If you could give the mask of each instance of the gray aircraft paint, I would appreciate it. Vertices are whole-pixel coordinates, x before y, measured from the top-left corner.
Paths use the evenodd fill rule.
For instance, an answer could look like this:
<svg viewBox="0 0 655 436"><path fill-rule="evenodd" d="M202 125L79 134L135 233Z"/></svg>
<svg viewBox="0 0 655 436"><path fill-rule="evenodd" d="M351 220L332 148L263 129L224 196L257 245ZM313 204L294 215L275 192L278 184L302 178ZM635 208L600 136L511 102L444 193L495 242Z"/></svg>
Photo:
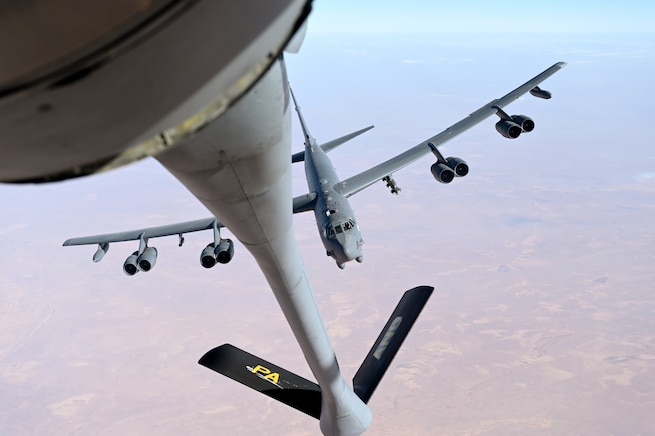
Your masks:
<svg viewBox="0 0 655 436"><path fill-rule="evenodd" d="M310 133L294 94L291 92L303 132L305 144L304 159L307 183L310 193L316 193L316 202L314 206L314 212L320 237L328 255L334 258L340 268L344 267L346 262L356 259L360 263L363 259L362 250L363 240L352 209L347 199L333 188L340 181L332 163L323 149Z"/></svg>

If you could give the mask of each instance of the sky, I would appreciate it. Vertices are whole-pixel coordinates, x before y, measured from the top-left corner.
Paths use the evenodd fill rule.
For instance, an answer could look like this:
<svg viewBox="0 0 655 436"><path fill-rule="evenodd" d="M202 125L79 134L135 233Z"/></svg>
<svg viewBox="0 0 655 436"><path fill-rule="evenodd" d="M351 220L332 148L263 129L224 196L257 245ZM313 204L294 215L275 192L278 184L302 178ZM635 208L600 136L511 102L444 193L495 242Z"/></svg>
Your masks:
<svg viewBox="0 0 655 436"><path fill-rule="evenodd" d="M654 434L652 411L655 406L655 268L655 156L650 104L655 96L655 37L617 33L571 35L534 33L520 38L502 33L432 35L322 32L319 18L330 21L337 13L319 2L300 54L287 56L289 75L313 136L322 142L375 123L375 129L330 153L338 173L345 178L420 142L560 60L569 65L543 84L553 99L520 98L507 109L534 117L536 130L513 141L500 137L490 119L444 146L444 153L466 159L471 174L446 186L432 180L429 156L394 175L403 192L396 198L379 183L350 199L365 240L365 262L339 270L323 252L311 213L295 217L295 232L313 288L344 374L351 379L404 290L423 283L437 288L371 401L374 421L368 434ZM133 246L115 243L100 264L92 263L93 247L60 247L70 237L203 218L208 213L177 181L151 159L110 173L46 186L0 185L0 363L0 434L280 434L317 434L318 422L203 368L195 362L209 349L228 342L311 379L311 375L274 298L250 254L238 243L232 263L205 271L197 259L211 235L189 235L182 249L175 238L158 242L159 258L153 271L127 278L120 269ZM461 14L449 6L453 24L489 19L484 14ZM307 191L301 166L294 169L294 195ZM294 152L301 149L302 135L294 119ZM366 14L356 8L351 15L363 23ZM394 26L389 17L379 21L384 29Z"/></svg>
<svg viewBox="0 0 655 436"><path fill-rule="evenodd" d="M542 0L518 3L510 0L488 1L478 0L445 3L426 0L412 0L400 2L389 0L374 1L366 0L354 2L345 0L319 1L313 2L317 17L312 24L313 32L328 33L391 33L490 32L498 33L537 32L566 33L613 32L654 32L652 17L655 11L654 3L644 0L633 0L617 2L607 0L594 2L557 0L549 1Z"/></svg>

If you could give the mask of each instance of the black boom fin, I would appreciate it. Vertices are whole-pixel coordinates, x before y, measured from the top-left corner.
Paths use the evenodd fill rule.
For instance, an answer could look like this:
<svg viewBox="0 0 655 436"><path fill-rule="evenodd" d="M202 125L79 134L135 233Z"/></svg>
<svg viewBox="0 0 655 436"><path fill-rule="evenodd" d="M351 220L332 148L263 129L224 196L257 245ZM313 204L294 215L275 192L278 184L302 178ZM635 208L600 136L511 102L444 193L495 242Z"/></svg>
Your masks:
<svg viewBox="0 0 655 436"><path fill-rule="evenodd" d="M199 360L200 364L270 397L290 406L315 418L320 419L322 395L319 385L287 370L229 344L224 344L209 351ZM375 343L353 379L354 392L363 401L367 403L434 289L428 286L420 286L405 292Z"/></svg>
<svg viewBox="0 0 655 436"><path fill-rule="evenodd" d="M198 363L268 396L290 406L315 418L320 419L321 404L322 396L320 388L317 384L276 365L240 349L230 344L224 344L209 351L200 359Z"/></svg>
<svg viewBox="0 0 655 436"><path fill-rule="evenodd" d="M356 394L364 403L368 402L410 330L430 296L434 288L429 286L419 286L405 292L364 361L357 372L353 379L353 388Z"/></svg>

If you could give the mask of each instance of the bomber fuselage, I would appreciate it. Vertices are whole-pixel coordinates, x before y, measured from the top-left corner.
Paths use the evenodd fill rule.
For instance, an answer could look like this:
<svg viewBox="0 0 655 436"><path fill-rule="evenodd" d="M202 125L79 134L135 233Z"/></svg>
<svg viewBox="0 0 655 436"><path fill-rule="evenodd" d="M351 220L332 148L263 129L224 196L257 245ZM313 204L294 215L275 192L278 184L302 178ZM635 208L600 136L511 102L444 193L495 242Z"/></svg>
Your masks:
<svg viewBox="0 0 655 436"><path fill-rule="evenodd" d="M305 138L305 169L308 187L310 192L315 192L317 196L314 212L319 233L327 255L333 257L340 268L344 268L346 262L353 260L360 262L363 260L362 250L363 240L351 207L347 199L333 188L339 181L332 163L325 152L307 132Z"/></svg>

